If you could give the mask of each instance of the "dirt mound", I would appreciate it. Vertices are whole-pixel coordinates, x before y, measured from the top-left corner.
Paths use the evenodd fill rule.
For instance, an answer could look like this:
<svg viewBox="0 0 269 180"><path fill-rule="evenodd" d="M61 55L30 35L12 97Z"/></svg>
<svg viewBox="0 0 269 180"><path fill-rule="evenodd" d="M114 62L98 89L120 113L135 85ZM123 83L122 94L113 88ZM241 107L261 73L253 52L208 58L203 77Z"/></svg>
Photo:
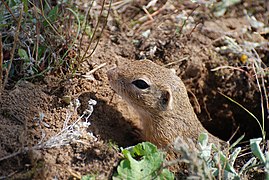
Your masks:
<svg viewBox="0 0 269 180"><path fill-rule="evenodd" d="M49 110L51 99L41 89L41 87L33 85L34 84L24 81L17 84L12 90L8 91L4 91L1 96L0 109L0 128L1 132L0 141L0 150L1 158L5 157L11 154L21 151L25 147L30 147L38 143L41 139L41 135L38 131L38 126L36 121L35 123L35 117L38 118L42 112L43 113ZM19 156L15 156L4 161L0 161L0 170L1 174L6 176L13 173L17 171L26 171L30 168L25 165L27 164L31 164L28 154L23 154L23 153Z"/></svg>

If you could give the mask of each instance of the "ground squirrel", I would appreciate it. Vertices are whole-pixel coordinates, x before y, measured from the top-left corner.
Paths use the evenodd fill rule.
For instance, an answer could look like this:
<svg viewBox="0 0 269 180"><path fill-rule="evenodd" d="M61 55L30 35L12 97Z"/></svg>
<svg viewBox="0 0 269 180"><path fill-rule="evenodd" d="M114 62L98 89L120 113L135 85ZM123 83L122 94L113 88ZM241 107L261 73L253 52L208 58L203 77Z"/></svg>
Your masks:
<svg viewBox="0 0 269 180"><path fill-rule="evenodd" d="M222 141L207 132L198 119L189 100L185 86L180 78L176 75L174 71L158 65L148 60L142 60L138 61L134 61L128 64L117 67L109 70L107 74L111 88L133 107L140 117L142 124L142 130L145 140L149 141L160 147L165 147L174 141L177 136L181 136L185 140L189 138L196 142L200 133L205 132L209 134L209 142L217 143Z"/></svg>

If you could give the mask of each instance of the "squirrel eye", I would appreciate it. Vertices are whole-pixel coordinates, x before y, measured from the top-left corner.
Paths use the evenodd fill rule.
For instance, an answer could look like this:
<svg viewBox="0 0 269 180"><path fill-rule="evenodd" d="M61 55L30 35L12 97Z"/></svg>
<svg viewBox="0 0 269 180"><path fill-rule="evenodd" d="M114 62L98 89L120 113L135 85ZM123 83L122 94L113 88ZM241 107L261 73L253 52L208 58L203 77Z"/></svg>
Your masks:
<svg viewBox="0 0 269 180"><path fill-rule="evenodd" d="M150 87L148 83L143 80L139 79L137 80L135 80L131 83L134 84L137 88L142 89L146 89Z"/></svg>

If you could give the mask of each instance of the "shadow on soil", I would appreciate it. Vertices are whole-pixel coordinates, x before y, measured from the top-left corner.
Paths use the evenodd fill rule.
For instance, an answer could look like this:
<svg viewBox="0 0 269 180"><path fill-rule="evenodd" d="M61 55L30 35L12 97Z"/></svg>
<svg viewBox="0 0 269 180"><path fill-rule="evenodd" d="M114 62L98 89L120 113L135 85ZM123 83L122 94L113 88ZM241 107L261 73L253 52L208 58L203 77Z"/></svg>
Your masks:
<svg viewBox="0 0 269 180"><path fill-rule="evenodd" d="M101 99L96 97L94 93L86 92L79 96L79 99L81 103L81 109L79 109L79 113L82 113L87 107L88 102L91 98L98 102L94 109L93 113L90 118L91 125L89 130L102 139L106 141L110 141L115 142L120 146L124 147L133 145L142 141L139 137L139 129L135 127L129 120L124 118L120 112L113 107L107 104L107 102Z"/></svg>

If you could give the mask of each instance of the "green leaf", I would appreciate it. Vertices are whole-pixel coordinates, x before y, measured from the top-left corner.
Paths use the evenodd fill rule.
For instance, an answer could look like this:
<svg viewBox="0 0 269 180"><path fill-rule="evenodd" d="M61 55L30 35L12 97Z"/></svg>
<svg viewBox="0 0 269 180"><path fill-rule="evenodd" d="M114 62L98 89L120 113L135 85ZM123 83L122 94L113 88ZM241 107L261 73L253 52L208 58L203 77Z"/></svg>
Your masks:
<svg viewBox="0 0 269 180"><path fill-rule="evenodd" d="M24 12L27 13L28 11L28 0L22 0Z"/></svg>
<svg viewBox="0 0 269 180"><path fill-rule="evenodd" d="M28 60L29 60L29 58L27 52L23 49L18 49L18 53L21 59Z"/></svg>
<svg viewBox="0 0 269 180"><path fill-rule="evenodd" d="M207 133L201 133L198 138L198 141L201 145L202 146L204 147L207 146L208 141L208 137Z"/></svg>
<svg viewBox="0 0 269 180"><path fill-rule="evenodd" d="M241 0L223 0L215 4L215 5L214 15L217 17L223 16L228 8L231 6L232 6L241 2Z"/></svg>
<svg viewBox="0 0 269 180"><path fill-rule="evenodd" d="M205 160L207 161L211 158L212 144L213 143L208 144L208 134L206 133L201 133L198 138L198 144L200 148L200 157Z"/></svg>
<svg viewBox="0 0 269 180"><path fill-rule="evenodd" d="M48 15L48 19L52 22L54 22L56 19L58 15L58 9L59 11L58 5L56 6L52 9L51 10Z"/></svg>
<svg viewBox="0 0 269 180"><path fill-rule="evenodd" d="M59 13L59 9L58 5L56 6L50 10L46 19L44 20L43 25L46 26L50 24L48 23L52 23L55 22L58 16L59 16L58 11Z"/></svg>
<svg viewBox="0 0 269 180"><path fill-rule="evenodd" d="M224 152L219 152L219 154L214 157L217 163L216 164L220 163L223 168L224 166L224 170L226 170L228 172L235 174L236 176L238 175L234 168L233 167L229 162L229 159L222 153Z"/></svg>
<svg viewBox="0 0 269 180"><path fill-rule="evenodd" d="M149 179L174 179L174 175L167 169L163 169L162 165L165 158L164 153L158 150L156 146L148 142L144 142L138 144L132 148L130 149L125 149L121 152L124 154L125 159L120 162L120 164L117 169L117 174L113 176L113 180L126 179L141 179L145 180Z"/></svg>
<svg viewBox="0 0 269 180"><path fill-rule="evenodd" d="M244 138L245 134L244 134L238 138L229 148L230 149L234 148L237 144L238 145L239 142Z"/></svg>
<svg viewBox="0 0 269 180"><path fill-rule="evenodd" d="M257 157L264 163L266 162L265 156L264 155L261 150L259 145L262 140L262 138L256 138L254 139L250 139L250 145L252 153Z"/></svg>
<svg viewBox="0 0 269 180"><path fill-rule="evenodd" d="M172 174L168 169L163 169L161 174L160 174L155 178L158 180L158 179L161 180L171 180L175 179L174 176L173 172Z"/></svg>
<svg viewBox="0 0 269 180"><path fill-rule="evenodd" d="M241 148L242 147L237 147L232 153L230 157L229 164L230 162L231 166L233 166L237 157L238 157L239 152L240 154Z"/></svg>
<svg viewBox="0 0 269 180"><path fill-rule="evenodd" d="M240 175L244 174L243 173L246 169L246 168L250 166L254 166L256 163L256 157L252 157L251 159L246 162L240 170L238 174Z"/></svg>
<svg viewBox="0 0 269 180"><path fill-rule="evenodd" d="M158 152L158 150L156 146L148 142L144 142L140 143L135 146L131 149L132 157L135 157L136 155L141 156L147 156L152 154Z"/></svg>
<svg viewBox="0 0 269 180"><path fill-rule="evenodd" d="M84 175L86 176L82 176L81 180L95 180L97 178L95 176L91 175Z"/></svg>
<svg viewBox="0 0 269 180"><path fill-rule="evenodd" d="M38 60L40 60L40 59L44 54L47 48L46 46L40 45L38 49Z"/></svg>

